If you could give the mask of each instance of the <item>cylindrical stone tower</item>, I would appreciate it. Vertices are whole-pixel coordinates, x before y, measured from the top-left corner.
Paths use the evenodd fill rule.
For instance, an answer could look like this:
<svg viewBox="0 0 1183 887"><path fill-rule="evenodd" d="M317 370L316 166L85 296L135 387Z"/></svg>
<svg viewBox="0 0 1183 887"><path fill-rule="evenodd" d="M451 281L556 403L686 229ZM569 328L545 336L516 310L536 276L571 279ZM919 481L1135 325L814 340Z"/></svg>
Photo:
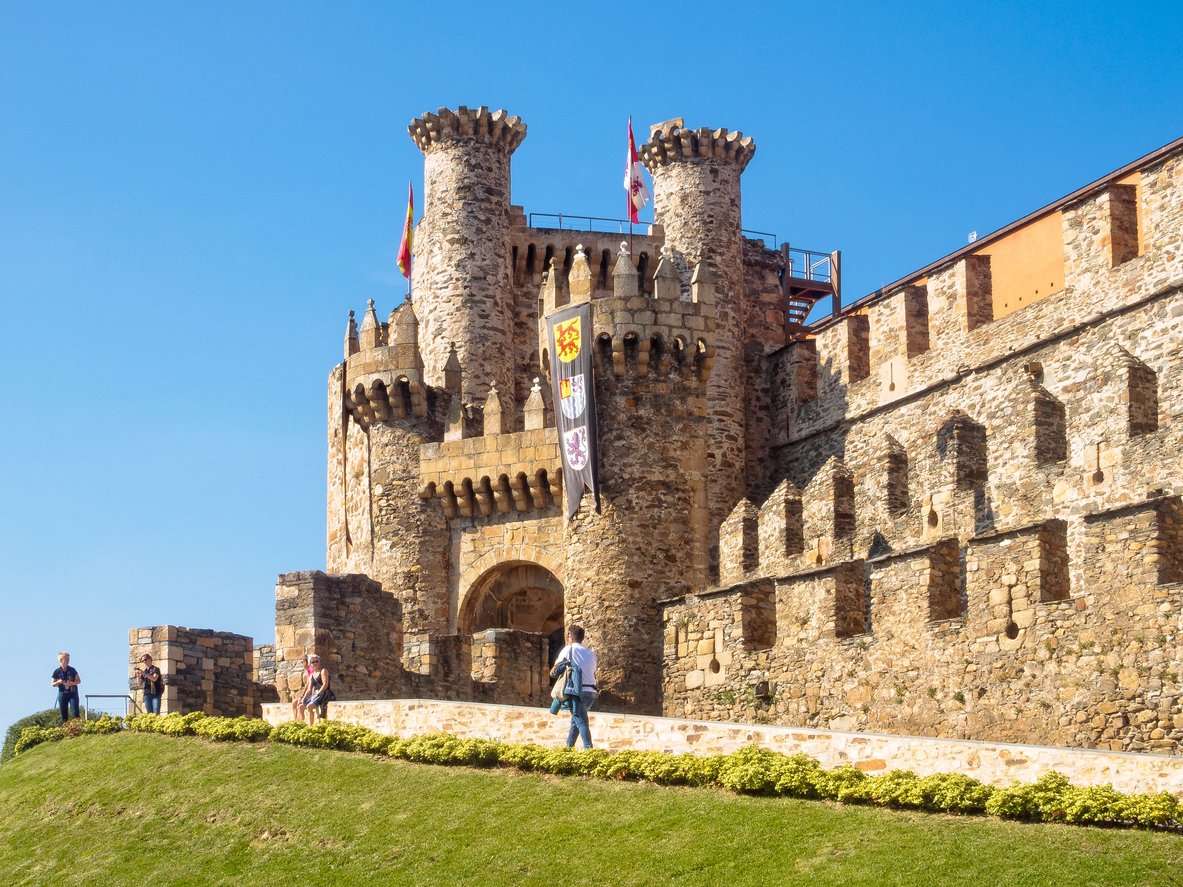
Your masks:
<svg viewBox="0 0 1183 887"><path fill-rule="evenodd" d="M737 502L745 496L744 343L740 176L756 151L753 138L723 129L683 130L681 119L654 127L648 142L639 149L642 160L653 176L655 221L664 228L666 243L684 258L688 267L701 263L712 272L716 292L717 316L713 343L715 356L707 388L709 427L707 453L707 489L712 537ZM717 563L717 552L712 551L712 563Z"/></svg>
<svg viewBox="0 0 1183 887"><path fill-rule="evenodd" d="M510 156L527 134L525 123L503 110L471 109L462 106L455 111L443 108L416 118L409 126L410 136L424 153L425 205L414 243L412 290L420 325L419 333L427 384L442 386L451 343L455 343L463 371L462 399L481 404L493 382L501 392L513 391L513 309L509 236Z"/></svg>

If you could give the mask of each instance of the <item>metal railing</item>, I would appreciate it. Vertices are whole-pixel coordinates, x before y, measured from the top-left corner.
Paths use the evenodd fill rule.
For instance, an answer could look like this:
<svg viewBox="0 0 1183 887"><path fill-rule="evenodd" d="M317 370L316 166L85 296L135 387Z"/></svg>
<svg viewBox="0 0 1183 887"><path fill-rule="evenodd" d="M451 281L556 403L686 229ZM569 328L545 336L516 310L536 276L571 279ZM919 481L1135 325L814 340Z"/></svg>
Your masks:
<svg viewBox="0 0 1183 887"><path fill-rule="evenodd" d="M775 233L744 228L740 230L744 237L760 240L768 247L779 250L785 254L787 276L808 281L833 284L834 280L831 254L781 244ZM630 223L628 219L559 213L530 212L527 217L528 227L546 227L561 230L630 234L636 228L647 229L651 222ZM536 220L552 220L554 224L536 225Z"/></svg>
<svg viewBox="0 0 1183 887"><path fill-rule="evenodd" d="M93 716L97 717L106 714L116 715L122 717L128 717L140 713L140 708L132 696L125 694L85 694L85 702L83 712L83 719L88 720ZM90 701L93 700L120 700L120 703L106 702L95 705ZM115 710L122 707L122 713Z"/></svg>
<svg viewBox="0 0 1183 887"><path fill-rule="evenodd" d="M831 254L790 247L786 252L786 275L794 278L816 282L833 283L833 271Z"/></svg>
<svg viewBox="0 0 1183 887"><path fill-rule="evenodd" d="M562 230L628 234L631 228L647 229L651 222L643 221L632 223L627 219L575 215L564 213L552 213L530 212L527 219L529 227L536 227L534 218L557 220L557 225L542 225L537 227L555 228ZM616 226L614 230L611 226Z"/></svg>
<svg viewBox="0 0 1183 887"><path fill-rule="evenodd" d="M772 249L778 249L779 242L776 234L752 229L743 228L740 233L749 239L760 240L768 247Z"/></svg>

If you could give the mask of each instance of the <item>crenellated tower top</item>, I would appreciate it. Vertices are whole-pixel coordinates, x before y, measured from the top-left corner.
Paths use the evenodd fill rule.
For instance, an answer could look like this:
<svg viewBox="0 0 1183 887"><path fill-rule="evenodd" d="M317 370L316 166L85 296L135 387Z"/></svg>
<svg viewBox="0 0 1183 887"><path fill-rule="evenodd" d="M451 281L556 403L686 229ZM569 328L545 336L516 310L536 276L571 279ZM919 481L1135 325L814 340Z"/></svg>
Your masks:
<svg viewBox="0 0 1183 887"><path fill-rule="evenodd" d="M683 128L682 117L655 125L651 129L650 140L639 148L641 160L651 172L657 167L673 162L709 159L735 162L741 173L754 155L756 147L754 139L738 131L730 131L725 128L714 129L702 128L695 130Z"/></svg>
<svg viewBox="0 0 1183 887"><path fill-rule="evenodd" d="M442 107L435 112L427 112L413 119L409 125L408 131L412 139L425 154L436 144L447 141L474 140L502 146L511 154L526 137L526 125L519 116L511 115L503 108L492 112L485 106L473 109L461 105L456 111Z"/></svg>

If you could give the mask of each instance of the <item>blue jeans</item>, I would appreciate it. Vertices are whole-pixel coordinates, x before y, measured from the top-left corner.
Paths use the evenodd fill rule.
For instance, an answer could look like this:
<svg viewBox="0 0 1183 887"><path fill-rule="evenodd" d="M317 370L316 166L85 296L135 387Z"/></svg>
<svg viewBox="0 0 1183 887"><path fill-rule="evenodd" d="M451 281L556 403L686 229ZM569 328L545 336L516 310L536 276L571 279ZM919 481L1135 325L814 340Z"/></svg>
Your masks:
<svg viewBox="0 0 1183 887"><path fill-rule="evenodd" d="M145 692L143 695L144 706L146 713L155 714L159 714L160 710L161 696Z"/></svg>
<svg viewBox="0 0 1183 887"><path fill-rule="evenodd" d="M72 688L67 691L59 690L58 695L58 706L61 718L63 723L70 718L79 718L79 694L77 688Z"/></svg>
<svg viewBox="0 0 1183 887"><path fill-rule="evenodd" d="M566 743L568 748L574 747L576 737L580 738L585 749L592 748L588 713L594 705L599 695L595 690L584 688L578 698L571 698L572 719Z"/></svg>

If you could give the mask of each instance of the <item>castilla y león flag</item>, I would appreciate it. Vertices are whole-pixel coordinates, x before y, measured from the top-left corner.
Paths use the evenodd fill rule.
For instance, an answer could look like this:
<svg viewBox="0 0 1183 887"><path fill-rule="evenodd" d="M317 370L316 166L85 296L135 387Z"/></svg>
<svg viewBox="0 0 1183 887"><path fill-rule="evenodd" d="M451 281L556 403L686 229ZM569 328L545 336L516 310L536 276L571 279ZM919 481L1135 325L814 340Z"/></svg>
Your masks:
<svg viewBox="0 0 1183 887"><path fill-rule="evenodd" d="M409 279L411 275L413 230L414 200L412 183L408 183L408 200L406 217L397 259L398 268L404 277Z"/></svg>
<svg viewBox="0 0 1183 887"><path fill-rule="evenodd" d="M593 381L591 307L586 303L559 310L547 318L552 375L552 389L562 462L567 518L576 513L585 490L590 490L595 498L595 510L600 511L596 416Z"/></svg>
<svg viewBox="0 0 1183 887"><path fill-rule="evenodd" d="M624 187L627 193L627 204L630 222L639 223L639 210L649 203L650 195L644 180L638 153L636 148L632 125L631 116L628 121L628 147L626 161L626 172L624 182Z"/></svg>

